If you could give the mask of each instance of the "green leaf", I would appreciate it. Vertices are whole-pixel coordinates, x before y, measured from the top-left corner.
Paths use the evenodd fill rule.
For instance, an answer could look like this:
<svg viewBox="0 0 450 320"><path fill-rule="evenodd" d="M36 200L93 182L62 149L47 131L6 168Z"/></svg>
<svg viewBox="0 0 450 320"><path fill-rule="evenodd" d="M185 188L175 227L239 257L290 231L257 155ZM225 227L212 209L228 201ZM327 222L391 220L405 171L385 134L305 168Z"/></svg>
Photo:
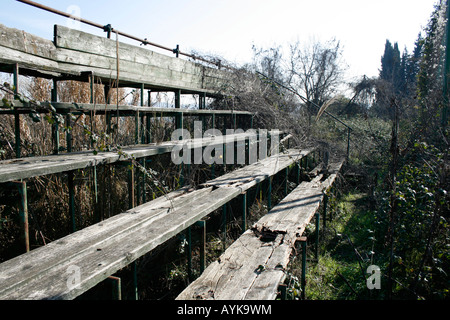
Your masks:
<svg viewBox="0 0 450 320"><path fill-rule="evenodd" d="M37 123L41 122L41 116L38 114L34 112L30 112L29 115L31 118L33 122Z"/></svg>

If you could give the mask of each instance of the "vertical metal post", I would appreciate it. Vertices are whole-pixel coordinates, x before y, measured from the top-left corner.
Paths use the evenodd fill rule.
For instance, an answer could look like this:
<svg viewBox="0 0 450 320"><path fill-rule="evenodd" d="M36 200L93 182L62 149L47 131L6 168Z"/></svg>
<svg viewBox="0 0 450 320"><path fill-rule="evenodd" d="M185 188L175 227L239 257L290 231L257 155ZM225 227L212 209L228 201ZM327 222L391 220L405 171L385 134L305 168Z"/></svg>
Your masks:
<svg viewBox="0 0 450 320"><path fill-rule="evenodd" d="M19 91L19 75L20 73L19 66L17 63L13 65L13 76L14 94L14 99L18 99Z"/></svg>
<svg viewBox="0 0 450 320"><path fill-rule="evenodd" d="M21 182L19 185L19 191L21 199L21 208L20 213L22 221L24 228L24 236L25 248L26 252L30 252L29 231L29 227L28 220L29 222L28 213L27 192L27 186L26 182Z"/></svg>
<svg viewBox="0 0 450 320"><path fill-rule="evenodd" d="M320 217L320 212L317 212L316 215L316 239L315 254L317 260L319 257L319 241Z"/></svg>
<svg viewBox="0 0 450 320"><path fill-rule="evenodd" d="M326 229L327 212L328 200L328 196L326 193L324 196L324 200L323 217L323 228L325 232Z"/></svg>
<svg viewBox="0 0 450 320"><path fill-rule="evenodd" d="M128 172L128 189L129 205L129 209L131 209L135 207L135 192L134 188L135 180L134 166L132 162L129 163Z"/></svg>
<svg viewBox="0 0 450 320"><path fill-rule="evenodd" d="M350 152L350 142L351 130L352 129L348 128L347 147L347 160L349 160Z"/></svg>
<svg viewBox="0 0 450 320"><path fill-rule="evenodd" d="M146 178L147 178L146 174L143 174L142 177L142 203L146 203ZM144 170L146 170L147 163L146 158L143 158L141 161L141 165L143 166Z"/></svg>
<svg viewBox="0 0 450 320"><path fill-rule="evenodd" d="M69 202L69 216L71 217L72 227L72 232L76 232L77 229L76 224L75 209L74 188L74 171L69 171L68 174L68 182Z"/></svg>
<svg viewBox="0 0 450 320"><path fill-rule="evenodd" d="M298 186L300 183L301 169L300 165L301 167L301 164L297 162L296 165L296 181Z"/></svg>
<svg viewBox="0 0 450 320"><path fill-rule="evenodd" d="M226 248L227 232L227 204L224 204L222 208L222 217L223 235L223 249L225 252Z"/></svg>
<svg viewBox="0 0 450 320"><path fill-rule="evenodd" d="M14 116L15 136L15 148L16 158L21 158L21 145L20 126L20 114L16 108L14 111Z"/></svg>
<svg viewBox="0 0 450 320"><path fill-rule="evenodd" d="M179 58L180 48L180 47L178 44L174 50L173 48L173 52L176 56L176 58Z"/></svg>
<svg viewBox="0 0 450 320"><path fill-rule="evenodd" d="M54 154L59 154L60 145L59 128L59 124L55 122L52 127L53 132L54 150ZM51 98L52 102L56 102L58 101L57 80L53 78L53 88L51 92Z"/></svg>
<svg viewBox="0 0 450 320"><path fill-rule="evenodd" d="M272 196L271 198L272 190L272 178L274 177L269 177L268 182L268 193L267 197L268 201L267 207L268 205L268 210L269 212L272 208Z"/></svg>
<svg viewBox="0 0 450 320"><path fill-rule="evenodd" d="M279 287L281 299L283 301L285 301L287 297L287 285L285 284L280 284Z"/></svg>
<svg viewBox="0 0 450 320"><path fill-rule="evenodd" d="M181 90L175 90L175 108L177 109L181 109ZM183 127L183 115L181 112L176 114L176 129L182 129Z"/></svg>
<svg viewBox="0 0 450 320"><path fill-rule="evenodd" d="M93 169L93 183L94 195L96 212L98 213L97 220L99 222L102 220L101 213L98 207L98 193L97 174L97 166L94 166Z"/></svg>
<svg viewBox="0 0 450 320"><path fill-rule="evenodd" d="M202 274L206 267L206 221L202 220L196 223L198 226L202 228L201 232L200 243L200 274L201 272Z"/></svg>
<svg viewBox="0 0 450 320"><path fill-rule="evenodd" d="M134 300L138 301L139 300L138 287L137 270L137 263L135 260L132 264L133 278L133 296Z"/></svg>
<svg viewBox="0 0 450 320"><path fill-rule="evenodd" d="M242 193L242 233L244 233L247 229L247 192L243 192L245 193Z"/></svg>
<svg viewBox="0 0 450 320"><path fill-rule="evenodd" d="M19 192L20 198L20 204L19 211L21 223L23 227L23 240L24 242L25 252L29 252L30 250L29 233L29 224L28 211L27 190L27 186L26 182L22 181L18 181L20 182L11 182L10 185L17 187Z"/></svg>
<svg viewBox="0 0 450 320"><path fill-rule="evenodd" d="M286 197L288 194L288 184L289 180L288 182L289 176L289 168L288 166L285 170L285 174L284 189L284 193Z"/></svg>
<svg viewBox="0 0 450 320"><path fill-rule="evenodd" d="M96 103L95 98L95 77L93 73L91 73L89 78L90 80L90 102L91 104L95 104Z"/></svg>
<svg viewBox="0 0 450 320"><path fill-rule="evenodd" d="M67 152L72 152L72 136L71 119L71 115L66 115L66 136Z"/></svg>
<svg viewBox="0 0 450 320"><path fill-rule="evenodd" d="M129 205L129 209L131 209L135 207L135 190L134 192L135 178L134 167L133 162L129 161L128 174L128 187ZM133 280L133 287L134 293L133 297L135 300L139 300L138 291L137 270L137 263L135 260L132 264Z"/></svg>
<svg viewBox="0 0 450 320"><path fill-rule="evenodd" d="M306 283L306 264L307 258L306 254L307 244L307 239L306 237L302 237L298 240L301 242L302 250L302 263L301 282L301 290L302 288L301 295L301 299L304 300L305 300L306 293L305 295Z"/></svg>
<svg viewBox="0 0 450 320"><path fill-rule="evenodd" d="M16 158L21 158L21 147L20 126L20 116L19 112L15 109L14 113L15 125L15 148ZM18 99L19 91L19 65L16 63L13 68L13 72L14 92L14 99Z"/></svg>
<svg viewBox="0 0 450 320"><path fill-rule="evenodd" d="M113 300L122 300L121 285L121 279L117 277L112 276L108 277L112 285L112 296Z"/></svg>
<svg viewBox="0 0 450 320"><path fill-rule="evenodd" d="M140 111L136 111L135 116L135 143L136 145L140 144Z"/></svg>
<svg viewBox="0 0 450 320"><path fill-rule="evenodd" d="M191 227L188 227L186 230L187 245L187 249L188 267L188 277L189 281L192 281L193 279L192 266L192 236Z"/></svg>

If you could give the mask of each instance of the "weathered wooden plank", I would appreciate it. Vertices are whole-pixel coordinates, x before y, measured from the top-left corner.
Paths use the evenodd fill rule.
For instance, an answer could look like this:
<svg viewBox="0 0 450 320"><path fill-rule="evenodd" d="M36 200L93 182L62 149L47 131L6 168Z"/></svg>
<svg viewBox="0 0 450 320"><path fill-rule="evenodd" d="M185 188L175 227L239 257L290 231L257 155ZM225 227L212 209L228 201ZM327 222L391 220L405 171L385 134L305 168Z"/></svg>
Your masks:
<svg viewBox="0 0 450 320"><path fill-rule="evenodd" d="M321 176L318 178L311 182L304 182L293 191L252 227L260 232L268 231L276 233L283 233L293 235L294 238L301 236L306 226L314 215L323 199L322 184L320 181Z"/></svg>
<svg viewBox="0 0 450 320"><path fill-rule="evenodd" d="M144 85L148 88L153 88L170 90L181 89L191 92L204 92L215 93L229 80L230 74L226 71L209 68L196 63L159 54L144 48L123 43L119 43L119 51L116 50L116 41L60 26L55 26L55 44L51 41L37 37L26 32L0 25L0 63L9 64L19 63L21 67L33 70L42 70L50 73L79 76L84 72L92 72L105 83L108 79L117 79L117 56L119 56L119 65L120 69L119 80L124 83Z"/></svg>
<svg viewBox="0 0 450 320"><path fill-rule="evenodd" d="M13 259L0 265L0 278L2 285L0 288L0 296L5 295L17 288L36 278L40 278L42 274L49 272L59 263L77 258L81 259L91 247L99 247L112 238L133 233L141 223L152 221L160 215L166 215L185 205L191 204L196 198L192 194L188 193L189 188L183 188L145 204L135 208L97 224L81 230L64 238L50 243L46 246L34 250L25 255L20 256ZM206 190L197 193L201 195L209 193L212 190Z"/></svg>
<svg viewBox="0 0 450 320"><path fill-rule="evenodd" d="M180 202L181 207L165 214L160 214L144 221L139 221L138 225L133 228L132 232L121 233L113 236L102 242L88 247L82 254L76 248L71 258L55 263L43 273L39 272L35 275L4 294L0 294L0 299L73 299L132 262L212 212L240 194L239 189L218 189L211 192L212 188L208 190L200 190L190 194L190 202ZM80 272L80 283L74 287L67 285L71 275L67 272L72 267L76 267ZM38 259L36 268L39 270L47 262ZM14 261L0 265L1 270L7 270L10 263L14 265ZM127 213L134 215L138 214L139 210ZM65 246L69 239L58 244ZM17 278L9 280L17 283ZM40 253L45 252L45 246ZM199 197L205 201L198 201ZM25 254L22 259L27 260ZM20 278L20 274L15 276Z"/></svg>
<svg viewBox="0 0 450 320"><path fill-rule="evenodd" d="M91 151L40 157L26 158L0 161L0 183L46 175L81 169L106 164L110 164L121 161L125 161L132 157L137 159L171 152L175 147L185 144L188 149L192 149L201 147L221 145L224 143L235 141L243 141L249 137L253 133L244 133L240 134L223 136L223 140L213 137L209 137L184 141L171 141L158 144L143 145L131 146L126 148L122 148L122 154L115 152L100 152L96 155Z"/></svg>
<svg viewBox="0 0 450 320"><path fill-rule="evenodd" d="M247 166L224 175L213 180L209 181L204 184L205 186L226 187L238 187L245 191L252 187L277 173L296 162L310 153L315 149L297 150L299 149L292 149L287 151L284 153L280 153L275 156L269 157Z"/></svg>
<svg viewBox="0 0 450 320"><path fill-rule="evenodd" d="M56 61L43 57L33 55L28 53L5 47L0 45L0 64L12 64L19 63L21 68L22 67L28 68L34 70L39 70L57 75L62 71L59 67L59 65Z"/></svg>
<svg viewBox="0 0 450 320"><path fill-rule="evenodd" d="M0 46L12 49L16 51L43 58L50 60L55 60L56 49L52 41L38 37L24 31L13 28L9 28L2 24L0 24Z"/></svg>
<svg viewBox="0 0 450 320"><path fill-rule="evenodd" d="M279 284L282 283L286 275L286 269L290 261L292 253L292 248L291 244L286 243L283 238L283 242L274 248L272 254L264 266L264 268L258 275L252 284L252 286L247 291L244 300L275 300L278 290Z"/></svg>
<svg viewBox="0 0 450 320"><path fill-rule="evenodd" d="M121 105L101 104L69 103L53 102L51 104L57 111L57 112L62 114L71 112L76 113L89 113L94 110L98 114L103 114L106 112L114 112L114 115L118 110L120 115L125 115L134 114L137 112L152 114L156 116L169 115L173 116L180 113L186 116L193 115L245 115L250 116L254 114L247 111L234 110L190 109L182 108L178 109L172 108L144 107L125 105ZM29 103L24 103L14 99L13 104L14 104L13 109L0 109L0 114L5 113L13 113L16 111L28 114L31 107ZM41 107L38 108L34 107L37 112L43 112L48 113L50 102L40 102ZM0 100L0 108L5 106L4 102Z"/></svg>
<svg viewBox="0 0 450 320"><path fill-rule="evenodd" d="M197 279L178 296L176 300L214 299L219 300L233 299L238 300L270 300L276 297L279 285L285 276L285 271L287 267L296 241L319 208L325 192L333 183L338 172L342 166L343 160L331 163L328 168L329 176L325 178L320 174L310 182L304 182L255 224L251 230L247 230L237 241L233 243L218 260L210 265L201 276Z"/></svg>

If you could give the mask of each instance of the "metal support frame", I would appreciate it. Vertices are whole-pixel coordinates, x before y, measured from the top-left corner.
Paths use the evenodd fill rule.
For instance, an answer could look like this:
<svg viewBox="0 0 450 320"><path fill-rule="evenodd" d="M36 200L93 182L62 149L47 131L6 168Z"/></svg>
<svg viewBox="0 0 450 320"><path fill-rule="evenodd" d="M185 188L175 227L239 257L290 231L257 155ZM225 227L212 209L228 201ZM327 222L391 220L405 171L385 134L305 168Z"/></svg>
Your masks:
<svg viewBox="0 0 450 320"><path fill-rule="evenodd" d="M307 257L307 238L305 237L301 237L297 239L301 244L302 258L302 262L301 281L301 299L305 301L306 295L306 291L305 293L306 287L306 277Z"/></svg>
<svg viewBox="0 0 450 320"><path fill-rule="evenodd" d="M268 180L267 198L267 202L268 210L269 212L272 208L272 181L273 177L269 177Z"/></svg>
<svg viewBox="0 0 450 320"><path fill-rule="evenodd" d="M193 281L192 264L192 232L191 227L188 227L186 230L186 234L187 248L186 253L187 251L188 267L188 278L189 282Z"/></svg>
<svg viewBox="0 0 450 320"><path fill-rule="evenodd" d="M112 299L115 300L122 300L122 293L121 278L113 276L111 276L107 278L110 282L112 286Z"/></svg>
<svg viewBox="0 0 450 320"><path fill-rule="evenodd" d="M23 239L25 252L30 252L29 229L28 204L27 195L27 183L23 181L16 181L8 183L13 187L17 187L19 192L20 200L19 212L20 216L21 223L23 227L22 236Z"/></svg>
<svg viewBox="0 0 450 320"><path fill-rule="evenodd" d="M135 261L133 262L132 263L133 281L133 299L137 301L138 299L139 301L138 287L137 270L137 262Z"/></svg>
<svg viewBox="0 0 450 320"><path fill-rule="evenodd" d="M227 204L224 204L222 207L222 216L223 240L223 248L224 252L226 250L227 232Z"/></svg>
<svg viewBox="0 0 450 320"><path fill-rule="evenodd" d="M128 198L129 204L129 209L131 209L135 207L135 187L134 189L135 181L135 172L133 163L131 162L132 161L128 162L128 194L129 200Z"/></svg>
<svg viewBox="0 0 450 320"><path fill-rule="evenodd" d="M67 114L69 115L66 115L66 138L67 152L72 152L73 139L72 134L72 122L71 115Z"/></svg>
<svg viewBox="0 0 450 320"><path fill-rule="evenodd" d="M202 274L206 267L206 221L202 220L195 224L201 228L200 245L200 274L201 272Z"/></svg>
<svg viewBox="0 0 450 320"><path fill-rule="evenodd" d="M289 175L289 168L288 166L285 170L285 174L284 187L284 195L287 196L288 194Z"/></svg>
<svg viewBox="0 0 450 320"><path fill-rule="evenodd" d="M328 202L329 198L327 194L325 194L324 197L323 218L323 229L325 232L326 228L327 212Z"/></svg>
<svg viewBox="0 0 450 320"><path fill-rule="evenodd" d="M315 249L315 256L317 260L319 256L319 247L320 227L320 212L317 212L315 216L316 216L316 230Z"/></svg>
<svg viewBox="0 0 450 320"><path fill-rule="evenodd" d="M20 116L19 112L15 109L14 115L15 125L15 148L16 158L21 158L21 142L20 121ZM14 98L17 99L19 94L19 73L20 75L19 65L16 63L13 67L13 71L14 93Z"/></svg>
<svg viewBox="0 0 450 320"><path fill-rule="evenodd" d="M69 203L69 216L71 217L71 221L72 223L71 228L72 232L76 232L77 230L76 218L75 213L75 205L74 184L74 171L69 171L68 174L68 183Z"/></svg>
<svg viewBox="0 0 450 320"><path fill-rule="evenodd" d="M247 205L247 192L245 192L241 194L242 200L242 233L244 233L247 229L247 210L248 212Z"/></svg>
<svg viewBox="0 0 450 320"><path fill-rule="evenodd" d="M60 146L59 125L55 120L55 122L52 126L54 154L56 155L59 154ZM51 91L51 101L54 102L58 102L58 94L57 85L58 83L56 79L53 79L53 87Z"/></svg>

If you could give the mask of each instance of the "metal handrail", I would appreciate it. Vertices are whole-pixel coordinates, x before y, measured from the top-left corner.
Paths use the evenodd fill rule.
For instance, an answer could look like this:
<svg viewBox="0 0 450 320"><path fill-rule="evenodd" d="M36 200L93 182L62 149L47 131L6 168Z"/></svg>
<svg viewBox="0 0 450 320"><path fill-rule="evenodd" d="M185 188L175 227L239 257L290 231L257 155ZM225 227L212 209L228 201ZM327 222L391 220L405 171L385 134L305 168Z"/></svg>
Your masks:
<svg viewBox="0 0 450 320"><path fill-rule="evenodd" d="M33 1L27 0L15 0L17 1L61 16L78 21L83 23L103 30L108 33L108 37L110 37L111 33L115 33L124 37L134 40L138 41L144 45L149 45L165 50L175 53L177 58L180 54L191 58L195 60L199 60L207 63L212 64L220 68L222 66L221 61L217 62L205 59L191 54L185 53L180 51L178 46L174 49L169 48L165 46L152 42L148 41L147 38L143 39L137 37L120 31L113 28L110 24L104 25L84 19L80 17L72 15L67 13L41 4Z"/></svg>

